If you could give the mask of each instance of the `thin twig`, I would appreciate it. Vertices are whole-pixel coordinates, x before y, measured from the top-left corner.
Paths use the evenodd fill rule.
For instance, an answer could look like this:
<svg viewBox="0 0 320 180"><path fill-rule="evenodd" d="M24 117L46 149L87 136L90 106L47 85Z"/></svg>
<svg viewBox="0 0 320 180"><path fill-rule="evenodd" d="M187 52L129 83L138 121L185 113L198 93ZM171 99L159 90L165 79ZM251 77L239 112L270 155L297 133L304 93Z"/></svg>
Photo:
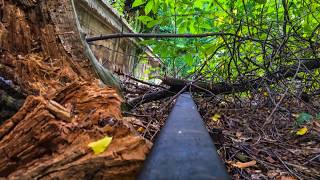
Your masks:
<svg viewBox="0 0 320 180"><path fill-rule="evenodd" d="M287 165L279 156L276 152L273 152L274 154L285 167L290 173L299 179L302 180L302 178L292 171Z"/></svg>

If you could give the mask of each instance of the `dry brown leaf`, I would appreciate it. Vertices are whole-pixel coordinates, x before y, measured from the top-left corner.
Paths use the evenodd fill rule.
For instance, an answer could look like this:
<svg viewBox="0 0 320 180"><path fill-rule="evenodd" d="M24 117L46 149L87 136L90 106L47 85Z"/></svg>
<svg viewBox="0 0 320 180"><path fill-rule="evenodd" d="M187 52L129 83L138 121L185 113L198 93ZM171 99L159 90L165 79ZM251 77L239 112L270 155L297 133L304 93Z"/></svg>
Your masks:
<svg viewBox="0 0 320 180"><path fill-rule="evenodd" d="M256 161L254 159L253 161L245 162L246 163L238 162L234 164L232 164L232 166L243 169L244 168L246 168L256 165Z"/></svg>
<svg viewBox="0 0 320 180"><path fill-rule="evenodd" d="M294 177L290 176L280 176L282 177L278 177L277 180L298 180Z"/></svg>
<svg viewBox="0 0 320 180"><path fill-rule="evenodd" d="M279 172L277 172L273 170L269 171L268 170L267 176L270 178L274 178L279 175Z"/></svg>
<svg viewBox="0 0 320 180"><path fill-rule="evenodd" d="M134 117L123 117L123 120L128 122L132 124L133 125L137 125L141 127L143 127L143 125L142 121Z"/></svg>
<svg viewBox="0 0 320 180"><path fill-rule="evenodd" d="M277 162L271 157L269 156L266 158L268 162L273 163Z"/></svg>
<svg viewBox="0 0 320 180"><path fill-rule="evenodd" d="M236 137L240 138L242 136L242 132L237 131L236 133Z"/></svg>
<svg viewBox="0 0 320 180"><path fill-rule="evenodd" d="M318 132L320 132L320 123L315 121L314 122L314 128L312 128Z"/></svg>

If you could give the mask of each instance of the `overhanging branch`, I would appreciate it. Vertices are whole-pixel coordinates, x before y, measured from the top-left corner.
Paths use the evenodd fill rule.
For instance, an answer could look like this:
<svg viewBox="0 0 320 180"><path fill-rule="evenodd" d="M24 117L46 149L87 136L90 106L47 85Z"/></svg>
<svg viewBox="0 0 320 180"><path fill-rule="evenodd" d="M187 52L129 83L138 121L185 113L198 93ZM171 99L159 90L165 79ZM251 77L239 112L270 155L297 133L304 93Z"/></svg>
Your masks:
<svg viewBox="0 0 320 180"><path fill-rule="evenodd" d="M192 34L161 34L141 33L119 33L104 35L97 36L86 38L87 42L91 42L96 41L105 40L117 38L200 38L218 36L232 36L241 39L245 40L249 40L258 42L262 42L262 40L256 39L249 37L245 36L245 37L237 35L237 34L221 32L216 32L214 33Z"/></svg>

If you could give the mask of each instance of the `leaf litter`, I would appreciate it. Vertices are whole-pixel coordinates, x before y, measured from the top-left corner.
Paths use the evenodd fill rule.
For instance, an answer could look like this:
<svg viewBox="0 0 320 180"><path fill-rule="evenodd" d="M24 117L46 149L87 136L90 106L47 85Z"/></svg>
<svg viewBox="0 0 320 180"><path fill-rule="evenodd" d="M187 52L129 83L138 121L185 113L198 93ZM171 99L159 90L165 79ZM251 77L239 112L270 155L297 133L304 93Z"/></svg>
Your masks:
<svg viewBox="0 0 320 180"><path fill-rule="evenodd" d="M320 179L320 174L319 170L320 164L320 122L316 119L320 116L313 110L320 109L319 100L318 96L311 105L314 109L309 109L310 105L306 105L299 100L293 97L286 97L282 107L273 114L270 124L262 126L274 108L263 93L254 95L259 101L252 103L247 97L240 101L230 98L230 96L222 96L210 98L196 94L193 94L200 113L215 144L218 150L218 153L224 162L232 179L271 179L284 180L307 179ZM154 142L166 120L170 111L173 106L174 101L166 107L168 99L147 103L134 108L124 114L140 119L143 125L144 131L141 131L141 125L134 126L140 135ZM157 90L156 89L136 84L135 88L141 90L135 95L128 93L125 98L136 97L144 93Z"/></svg>

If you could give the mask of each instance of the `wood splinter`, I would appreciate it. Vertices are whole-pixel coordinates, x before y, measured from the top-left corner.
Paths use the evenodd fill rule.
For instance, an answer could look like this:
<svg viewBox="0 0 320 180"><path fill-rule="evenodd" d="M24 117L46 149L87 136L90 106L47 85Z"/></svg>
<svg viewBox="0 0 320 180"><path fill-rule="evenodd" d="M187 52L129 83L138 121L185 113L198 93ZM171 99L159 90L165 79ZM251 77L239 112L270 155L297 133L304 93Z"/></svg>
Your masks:
<svg viewBox="0 0 320 180"><path fill-rule="evenodd" d="M62 120L67 122L71 122L71 112L64 107L58 103L52 100L51 99L47 105L47 107L51 113L52 113L58 118Z"/></svg>

